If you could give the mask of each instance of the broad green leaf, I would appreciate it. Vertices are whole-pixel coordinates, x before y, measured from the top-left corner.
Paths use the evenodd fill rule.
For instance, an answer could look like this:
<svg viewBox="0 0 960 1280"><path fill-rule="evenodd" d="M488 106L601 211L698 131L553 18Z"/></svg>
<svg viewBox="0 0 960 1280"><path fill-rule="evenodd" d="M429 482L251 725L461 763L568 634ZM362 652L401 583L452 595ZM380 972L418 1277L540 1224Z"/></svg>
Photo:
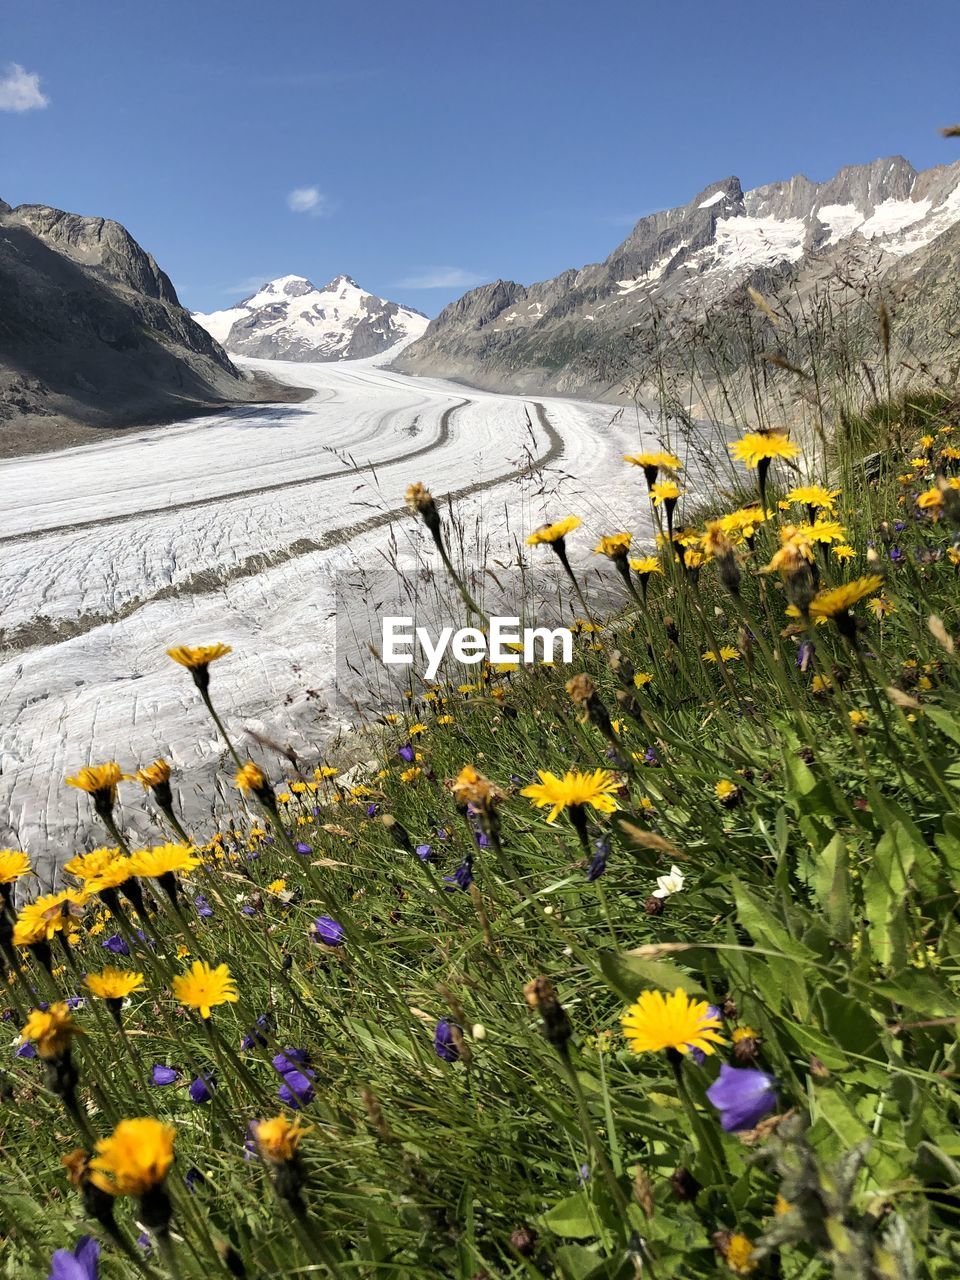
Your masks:
<svg viewBox="0 0 960 1280"><path fill-rule="evenodd" d="M703 998L705 993L701 985L671 961L646 959L626 953L603 952L600 956L600 966L610 986L626 1000L635 1000L643 990L654 988L672 992L679 988L691 996Z"/></svg>

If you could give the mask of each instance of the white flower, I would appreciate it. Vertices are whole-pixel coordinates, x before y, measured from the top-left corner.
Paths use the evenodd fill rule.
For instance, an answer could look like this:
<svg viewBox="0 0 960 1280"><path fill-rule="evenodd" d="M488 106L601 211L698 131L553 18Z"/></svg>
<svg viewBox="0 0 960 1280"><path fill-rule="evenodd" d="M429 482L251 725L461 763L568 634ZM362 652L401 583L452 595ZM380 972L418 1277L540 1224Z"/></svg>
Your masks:
<svg viewBox="0 0 960 1280"><path fill-rule="evenodd" d="M680 868L675 865L671 867L669 875L657 877L657 887L652 896L663 899L679 892L683 889L685 878Z"/></svg>

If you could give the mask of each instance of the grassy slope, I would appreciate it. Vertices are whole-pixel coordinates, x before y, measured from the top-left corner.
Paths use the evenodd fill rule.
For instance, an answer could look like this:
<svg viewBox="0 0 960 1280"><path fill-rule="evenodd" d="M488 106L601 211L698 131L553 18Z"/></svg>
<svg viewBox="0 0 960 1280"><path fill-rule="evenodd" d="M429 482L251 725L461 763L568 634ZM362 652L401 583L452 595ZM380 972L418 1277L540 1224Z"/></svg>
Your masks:
<svg viewBox="0 0 960 1280"><path fill-rule="evenodd" d="M924 515L913 499L932 482L898 456L876 482L849 466L837 504L855 559L820 555L825 584L882 571L885 616L859 603L856 648L831 623L804 637L786 617L780 579L758 573L778 545L776 517L738 549L743 591L735 601L707 563L697 585L672 562L650 585L650 605L581 635L575 671L589 671L616 724L616 748L571 705L560 668L522 676L491 672L469 691L441 690L383 728L382 769L358 785L312 780L279 786L284 827L309 852L293 853L268 828L218 837L189 881L185 924L158 891L152 948L131 937L146 986L125 1007L123 1038L98 1000L75 1014L87 1033L74 1046L89 1134L78 1133L36 1061L13 1057L6 1063L1 1213L5 1275L45 1276L49 1253L91 1227L58 1162L65 1150L105 1133L124 1115L157 1115L177 1125L173 1262L152 1258L153 1274L227 1275L215 1247L229 1239L248 1275L633 1277L705 1277L728 1272L726 1232L743 1232L757 1249L745 1266L754 1276L953 1277L960 1267L955 1241L960 1150L956 1136L957 894L960 883L960 676L955 652L928 629L931 614L957 633L956 524ZM701 1066L685 1061L679 1084L665 1054L632 1054L620 1033L619 1016L641 990L681 988L725 1007L725 1045ZM304 1110L305 1215L290 1214L265 1166L243 1153L248 1121L280 1111L273 1055L288 1046L309 1050L315 1095ZM564 814L552 825L519 794L538 770L617 769L617 814L591 816L590 841L610 844L606 873L588 882L584 851ZM705 1092L741 1027L757 1031L753 1063L777 1076L780 1120L744 1137L723 1134ZM34 995L72 994L107 959L103 938L124 925L93 905L51 980L32 958L9 987L11 1037ZM229 964L241 996L203 1023L173 1000L169 979L195 957ZM446 782L471 762L501 786L502 851L477 847L478 821L458 811ZM551 977L574 1029L568 1061L545 1037L523 989L538 974ZM656 916L646 906L657 879L676 863L687 881ZM654 679L633 695L610 668L613 651ZM325 948L312 934L321 914L341 922L345 945ZM212 1101L195 1106L184 1087L201 1072L217 1076ZM453 1062L437 1056L432 1039L441 1018L455 1024ZM669 1179L683 1167L703 1186L695 1200L677 1199ZM105 1239L104 1275L142 1273ZM472 889L447 883L466 853L474 854ZM265 1014L262 1043L241 1052L240 1036ZM148 1085L154 1063L176 1067L176 1084ZM116 1214L130 1239L139 1231L129 1201ZM738 650L724 665L701 656L723 644ZM795 661L803 639L817 650L805 671ZM200 920L191 902L202 891L214 913ZM724 806L714 788L724 780L738 789ZM190 1168L204 1177L189 1193L183 1180ZM418 753L412 764L396 754L409 741ZM893 446L914 457L913 436Z"/></svg>

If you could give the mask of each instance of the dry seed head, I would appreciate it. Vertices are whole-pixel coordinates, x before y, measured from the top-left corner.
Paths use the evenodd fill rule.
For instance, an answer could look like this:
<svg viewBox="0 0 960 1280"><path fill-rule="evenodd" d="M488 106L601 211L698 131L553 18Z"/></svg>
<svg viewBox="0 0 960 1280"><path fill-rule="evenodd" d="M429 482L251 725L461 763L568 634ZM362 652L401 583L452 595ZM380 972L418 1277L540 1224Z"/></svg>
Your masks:
<svg viewBox="0 0 960 1280"><path fill-rule="evenodd" d="M944 650L949 654L953 654L955 649L954 641L947 631L941 619L935 615L930 615L927 625L930 632Z"/></svg>

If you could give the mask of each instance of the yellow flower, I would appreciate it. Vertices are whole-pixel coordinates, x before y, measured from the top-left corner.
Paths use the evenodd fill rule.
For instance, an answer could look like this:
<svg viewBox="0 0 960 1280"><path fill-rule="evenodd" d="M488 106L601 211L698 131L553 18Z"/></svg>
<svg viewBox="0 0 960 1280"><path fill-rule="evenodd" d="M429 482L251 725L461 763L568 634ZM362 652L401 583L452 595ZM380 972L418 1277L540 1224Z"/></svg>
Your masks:
<svg viewBox="0 0 960 1280"><path fill-rule="evenodd" d="M145 789L154 788L168 782L171 776L171 767L163 758L155 760L152 764L139 769L134 776Z"/></svg>
<svg viewBox="0 0 960 1280"><path fill-rule="evenodd" d="M641 671L635 673L633 682L636 688L641 688L653 682L653 678L652 674Z"/></svg>
<svg viewBox="0 0 960 1280"><path fill-rule="evenodd" d="M121 970L107 965L99 974L88 973L84 981L87 988L93 995L106 1000L116 1000L125 998L144 985L143 973Z"/></svg>
<svg viewBox="0 0 960 1280"><path fill-rule="evenodd" d="M628 553L632 538L632 534L624 531L613 535L602 537L600 542L594 550L594 554L601 554L613 559L620 557L625 557Z"/></svg>
<svg viewBox="0 0 960 1280"><path fill-rule="evenodd" d="M740 1233L733 1233L726 1243L724 1258L729 1269L736 1275L747 1275L752 1273L756 1268L758 1264L754 1256L755 1252L754 1246L747 1236Z"/></svg>
<svg viewBox="0 0 960 1280"><path fill-rule="evenodd" d="M318 780L325 780L337 777L340 771L336 768L328 766L323 766L315 770L314 777Z"/></svg>
<svg viewBox="0 0 960 1280"><path fill-rule="evenodd" d="M437 717L436 724L445 726L454 723L454 717L449 714L444 714Z"/></svg>
<svg viewBox="0 0 960 1280"><path fill-rule="evenodd" d="M827 511L833 511L836 497L839 496L840 490L829 490L819 485L798 486L786 494L786 503L797 503Z"/></svg>
<svg viewBox="0 0 960 1280"><path fill-rule="evenodd" d="M654 556L647 556L637 559L632 559L628 561L630 569L639 575L644 576L655 573L659 574L663 573L662 565L658 557Z"/></svg>
<svg viewBox="0 0 960 1280"><path fill-rule="evenodd" d="M811 603L809 611L812 618L827 617L835 617L845 613L860 600L876 591L884 583L881 575L875 574L859 578L837 587L819 591Z"/></svg>
<svg viewBox="0 0 960 1280"><path fill-rule="evenodd" d="M113 859L106 862L97 874L86 880L84 886L87 892L92 894L119 887L132 877L131 862L130 857L117 855Z"/></svg>
<svg viewBox="0 0 960 1280"><path fill-rule="evenodd" d="M824 519L821 515L813 524L805 524L798 527L796 536L804 542L829 544L833 542L841 542L846 535L845 529L837 520Z"/></svg>
<svg viewBox="0 0 960 1280"><path fill-rule="evenodd" d="M215 661L232 652L231 647L220 642L212 645L198 646L178 646L167 650L167 655L179 664L192 671L207 668L211 662Z"/></svg>
<svg viewBox="0 0 960 1280"><path fill-rule="evenodd" d="M682 469L682 463L676 456L664 451L653 451L630 455L624 455L624 461L641 468L648 474L648 480L652 483L660 469L671 472L676 472Z"/></svg>
<svg viewBox="0 0 960 1280"><path fill-rule="evenodd" d="M409 727L407 732L409 737L413 737L426 732L427 726L421 723L415 723Z"/></svg>
<svg viewBox="0 0 960 1280"><path fill-rule="evenodd" d="M50 1005L46 1010L35 1009L31 1011L21 1032L23 1039L35 1043L40 1057L48 1061L54 1061L62 1057L69 1048L72 1040L81 1030L71 1016L69 1008L65 1002L58 1002Z"/></svg>
<svg viewBox="0 0 960 1280"><path fill-rule="evenodd" d="M781 546L765 567L764 572L777 572L786 577L797 572L804 567L804 563L812 563L816 557L810 540L801 528L791 525L786 525L780 531Z"/></svg>
<svg viewBox="0 0 960 1280"><path fill-rule="evenodd" d="M668 502L676 502L681 495L681 490L675 482L671 481L653 483L649 489L654 506L658 507Z"/></svg>
<svg viewBox="0 0 960 1280"><path fill-rule="evenodd" d="M6 885L14 883L18 878L30 872L30 864L28 856L20 850L4 849L0 851L0 884Z"/></svg>
<svg viewBox="0 0 960 1280"><path fill-rule="evenodd" d="M853 709L848 712L848 716L851 724L854 728L861 728L867 726L869 722L869 717L867 713L858 709Z"/></svg>
<svg viewBox="0 0 960 1280"><path fill-rule="evenodd" d="M197 857L189 845L169 843L148 849L143 849L132 853L129 863L130 874L139 877L156 878L177 872L185 873L191 871L201 864L201 859Z"/></svg>
<svg viewBox="0 0 960 1280"><path fill-rule="evenodd" d="M541 782L522 789L520 794L529 798L537 808L552 808L546 822L552 823L564 808L589 805L599 812L613 812L616 808L616 801L610 793L618 788L617 780L610 771L598 769L591 773L569 771L561 778L548 771L538 771Z"/></svg>
<svg viewBox="0 0 960 1280"><path fill-rule="evenodd" d="M716 558L731 555L733 551L733 543L721 520L713 520L706 523L704 532L700 540L704 553L708 556Z"/></svg>
<svg viewBox="0 0 960 1280"><path fill-rule="evenodd" d="M77 855L64 864L64 870L76 878L85 883L93 880L101 874L108 865L120 857L119 847L101 847L84 854Z"/></svg>
<svg viewBox="0 0 960 1280"><path fill-rule="evenodd" d="M527 537L526 544L531 546L545 544L552 544L561 541L570 533L580 526L582 522L579 517L571 515L557 522L546 524L540 527Z"/></svg>
<svg viewBox="0 0 960 1280"><path fill-rule="evenodd" d="M461 769L456 778L450 785L450 790L459 806L472 804L485 811L505 797L504 793L471 764L467 764Z"/></svg>
<svg viewBox="0 0 960 1280"><path fill-rule="evenodd" d="M203 1019L209 1018L213 1007L223 1003L236 1003L239 999L233 978L227 965L221 964L214 968L204 961L197 960L186 974L174 977L172 985L173 992L180 1004L198 1009Z"/></svg>
<svg viewBox="0 0 960 1280"><path fill-rule="evenodd" d="M253 1126L254 1138L261 1157L270 1164L277 1165L287 1163L295 1157L303 1137L311 1131L311 1127L302 1125L298 1119L291 1120L282 1115L270 1119L257 1121Z"/></svg>
<svg viewBox="0 0 960 1280"><path fill-rule="evenodd" d="M701 568L706 561L706 558L703 553L693 548L687 548L683 554L683 562L686 569L692 570Z"/></svg>
<svg viewBox="0 0 960 1280"><path fill-rule="evenodd" d="M245 793L253 792L257 793L265 788L267 784L266 774L253 762L248 760L236 773L234 784L236 788Z"/></svg>
<svg viewBox="0 0 960 1280"><path fill-rule="evenodd" d="M757 468L761 462L768 462L776 458L793 458L800 453L799 447L788 439L785 433L771 431L747 433L741 440L732 443L729 447L735 459L742 462L749 468Z"/></svg>
<svg viewBox="0 0 960 1280"><path fill-rule="evenodd" d="M112 1195L143 1196L163 1183L173 1161L173 1149L176 1132L174 1128L151 1117L121 1120L111 1135L98 1141L90 1164L91 1180L102 1190Z"/></svg>
<svg viewBox="0 0 960 1280"><path fill-rule="evenodd" d="M739 792L739 788L734 783L729 780L723 779L716 783L714 789L715 794L718 800L723 801Z"/></svg>
<svg viewBox="0 0 960 1280"><path fill-rule="evenodd" d="M739 659L742 655L737 648L726 645L720 647L719 656L721 662L725 663L728 661ZM718 659L715 651L709 650L702 655L703 660L712 663L716 663Z"/></svg>
<svg viewBox="0 0 960 1280"><path fill-rule="evenodd" d="M273 894L279 895L284 893L286 890L286 882L284 878L279 878L272 881L267 887L267 891Z"/></svg>
<svg viewBox="0 0 960 1280"><path fill-rule="evenodd" d="M675 992L666 996L660 991L644 991L635 1003L626 1010L621 1019L624 1035L633 1051L639 1053L671 1049L685 1054L694 1049L699 1049L706 1054L714 1054L714 1045L724 1043L718 1032L721 1026L721 1020L710 1013L710 1005L705 1001L692 1000L680 987Z"/></svg>
<svg viewBox="0 0 960 1280"><path fill-rule="evenodd" d="M400 779L403 783L408 784L413 782L422 775L423 771L421 767L416 766L412 766L401 771L400 775Z"/></svg>
<svg viewBox="0 0 960 1280"><path fill-rule="evenodd" d="M944 503L943 495L940 489L934 487L923 492L917 495L916 500L917 506L925 510L929 510L938 514Z"/></svg>
<svg viewBox="0 0 960 1280"><path fill-rule="evenodd" d="M737 541L754 537L760 525L773 516L772 511L764 511L757 505L737 510L720 518L719 523L725 532L729 534Z"/></svg>
<svg viewBox="0 0 960 1280"><path fill-rule="evenodd" d="M22 908L14 925L13 942L19 946L28 946L43 941L49 941L57 931L69 933L78 928L80 915L87 900L87 894L73 889L67 889L54 894L43 895Z"/></svg>
<svg viewBox="0 0 960 1280"><path fill-rule="evenodd" d="M66 783L92 795L104 792L109 796L111 803L115 800L117 784L126 778L117 762L110 762L103 765L83 767L75 776L66 778Z"/></svg>
<svg viewBox="0 0 960 1280"><path fill-rule="evenodd" d="M839 544L832 547L832 553L837 559L842 561L851 559L855 557L856 553L854 548L846 544Z"/></svg>
<svg viewBox="0 0 960 1280"><path fill-rule="evenodd" d="M867 607L873 614L876 619L881 620L896 610L896 606L884 595L880 595L870 599L867 603Z"/></svg>
<svg viewBox="0 0 960 1280"><path fill-rule="evenodd" d="M731 1038L733 1044L736 1045L745 1040L760 1040L760 1032L748 1025L738 1026L732 1033Z"/></svg>
<svg viewBox="0 0 960 1280"><path fill-rule="evenodd" d="M792 1211L793 1206L782 1194L778 1193L775 1199L773 1212L777 1216L782 1216Z"/></svg>

